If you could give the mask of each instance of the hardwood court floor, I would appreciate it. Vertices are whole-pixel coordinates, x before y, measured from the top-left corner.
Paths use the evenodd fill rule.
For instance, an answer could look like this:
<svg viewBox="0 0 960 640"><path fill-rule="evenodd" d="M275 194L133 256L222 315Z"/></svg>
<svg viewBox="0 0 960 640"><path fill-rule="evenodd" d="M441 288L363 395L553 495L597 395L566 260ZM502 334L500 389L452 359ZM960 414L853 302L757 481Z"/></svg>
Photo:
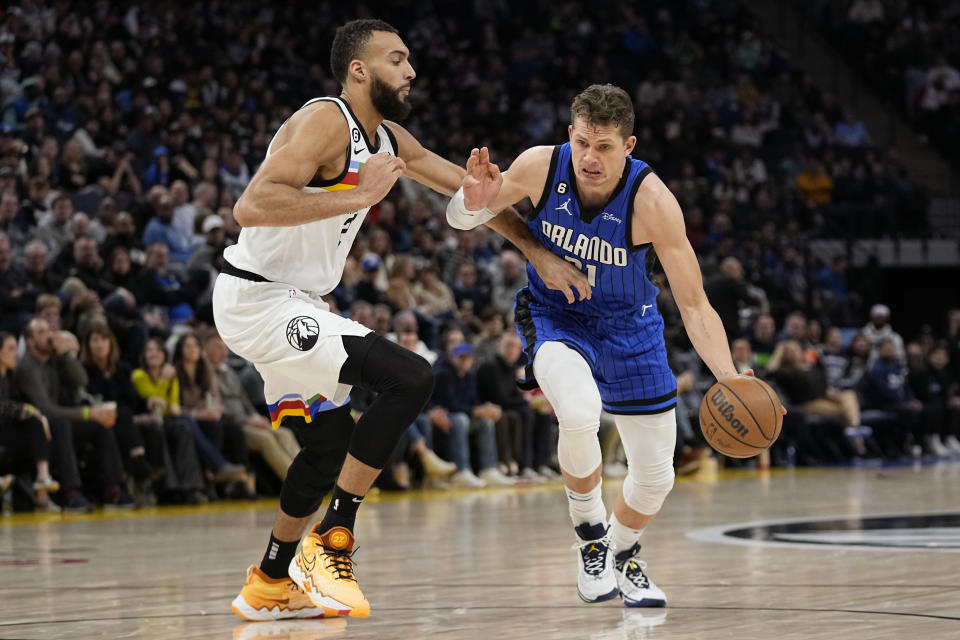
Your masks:
<svg viewBox="0 0 960 640"><path fill-rule="evenodd" d="M820 540L809 546L761 546L721 544L687 536L694 530L758 520L960 512L960 464L910 469L852 469L758 474L747 472L678 483L663 511L642 539L650 574L667 593L670 607L662 610L626 609L617 601L593 605L581 604L575 592L573 538L560 486L387 496L364 505L357 529L359 547L357 573L374 610L371 618L245 624L230 612L230 602L243 582L245 566L260 560L275 506L269 502L85 516L19 516L0 518L0 639L105 638L298 638L466 638L586 638L597 640L683 639L904 638L919 640L960 637L960 617L959 530L943 526L922 533L902 523L894 539L909 540L929 534L936 540L913 550L834 548ZM843 526L827 535L849 542L862 534ZM605 499L610 505L617 483L607 481Z"/></svg>

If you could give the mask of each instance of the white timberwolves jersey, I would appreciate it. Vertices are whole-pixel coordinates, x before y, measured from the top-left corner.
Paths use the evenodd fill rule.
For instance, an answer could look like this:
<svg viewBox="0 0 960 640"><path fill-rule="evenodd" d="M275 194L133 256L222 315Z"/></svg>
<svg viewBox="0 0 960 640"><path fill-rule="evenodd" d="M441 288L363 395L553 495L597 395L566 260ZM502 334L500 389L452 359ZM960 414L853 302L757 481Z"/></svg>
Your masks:
<svg viewBox="0 0 960 640"><path fill-rule="evenodd" d="M225 249L224 258L237 268L255 273L271 281L285 284L310 293L324 295L334 289L340 281L348 253L369 209L363 209L293 227L257 227L243 228L237 244ZM332 180L322 181L316 178L304 188L305 192L337 191L357 188L359 167L373 154L384 152L396 155L396 142L391 132L382 124L377 128L378 148L374 147L347 104L338 97L312 99L304 107L319 101L329 101L338 105L350 130L350 140L347 161L341 175ZM272 140L266 155L270 155Z"/></svg>

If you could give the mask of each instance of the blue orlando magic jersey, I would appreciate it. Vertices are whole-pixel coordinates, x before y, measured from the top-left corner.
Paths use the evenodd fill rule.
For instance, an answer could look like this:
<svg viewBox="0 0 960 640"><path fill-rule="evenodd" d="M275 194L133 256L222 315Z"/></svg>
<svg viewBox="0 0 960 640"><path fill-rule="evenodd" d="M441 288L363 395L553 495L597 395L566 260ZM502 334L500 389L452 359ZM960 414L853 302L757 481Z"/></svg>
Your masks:
<svg viewBox="0 0 960 640"><path fill-rule="evenodd" d="M633 203L639 185L651 170L643 161L628 157L620 180L610 200L603 208L589 211L581 208L571 162L570 142L555 147L545 189L537 208L537 217L528 223L532 233L557 255L569 261L585 272L593 290L591 299L568 304L562 292L548 289L529 263L527 269L530 289L537 301L566 311L603 316L640 313L654 309L658 288L648 280L646 272L646 255L649 245L633 246L631 238Z"/></svg>
<svg viewBox="0 0 960 640"><path fill-rule="evenodd" d="M529 285L518 292L515 307L515 319L528 362L532 362L540 345L552 341L560 342L580 353L590 366L599 389L604 410L617 414L651 414L669 410L676 405L676 380L667 363L663 332L663 320L657 311L656 300L658 289L646 276L646 256L649 245L634 246L632 242L633 203L640 184L651 171L646 162L626 157L621 178L610 199L602 208L587 211L581 207L571 160L570 143L555 147L543 193L536 207L536 217L527 223L533 234L557 255L571 262L586 274L592 289L591 299L569 303L561 292L548 289L534 269L527 265Z"/></svg>

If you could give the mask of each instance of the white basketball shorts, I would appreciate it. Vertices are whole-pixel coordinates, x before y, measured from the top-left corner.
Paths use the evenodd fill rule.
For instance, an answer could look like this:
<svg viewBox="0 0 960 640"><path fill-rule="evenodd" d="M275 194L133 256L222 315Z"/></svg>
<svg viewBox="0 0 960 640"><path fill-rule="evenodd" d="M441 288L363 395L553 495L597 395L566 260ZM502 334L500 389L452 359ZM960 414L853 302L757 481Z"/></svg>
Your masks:
<svg viewBox="0 0 960 640"><path fill-rule="evenodd" d="M214 320L221 337L233 352L254 364L265 381L265 397L274 429L286 415L303 416L309 423L318 412L346 403L352 386L339 383L340 370L347 358L340 336L366 336L371 330L362 325L330 312L329 307L319 296L306 293L281 283L251 281L222 273L216 280L213 298Z"/></svg>

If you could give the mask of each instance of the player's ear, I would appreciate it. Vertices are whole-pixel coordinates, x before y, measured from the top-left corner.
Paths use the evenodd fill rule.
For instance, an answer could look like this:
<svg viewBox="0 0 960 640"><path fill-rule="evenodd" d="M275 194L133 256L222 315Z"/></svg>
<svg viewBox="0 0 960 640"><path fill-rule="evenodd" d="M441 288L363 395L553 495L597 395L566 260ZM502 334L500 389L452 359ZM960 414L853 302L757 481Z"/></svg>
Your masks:
<svg viewBox="0 0 960 640"><path fill-rule="evenodd" d="M358 59L353 59L348 66L348 76L352 77L357 81L362 83L366 81L368 77L368 72L364 63Z"/></svg>
<svg viewBox="0 0 960 640"><path fill-rule="evenodd" d="M572 142L573 130L572 124L571 124L569 125L568 126L568 134L570 142Z"/></svg>
<svg viewBox="0 0 960 640"><path fill-rule="evenodd" d="M637 139L636 137L632 135L626 139L625 144L625 156L629 156L632 152L635 147Z"/></svg>

